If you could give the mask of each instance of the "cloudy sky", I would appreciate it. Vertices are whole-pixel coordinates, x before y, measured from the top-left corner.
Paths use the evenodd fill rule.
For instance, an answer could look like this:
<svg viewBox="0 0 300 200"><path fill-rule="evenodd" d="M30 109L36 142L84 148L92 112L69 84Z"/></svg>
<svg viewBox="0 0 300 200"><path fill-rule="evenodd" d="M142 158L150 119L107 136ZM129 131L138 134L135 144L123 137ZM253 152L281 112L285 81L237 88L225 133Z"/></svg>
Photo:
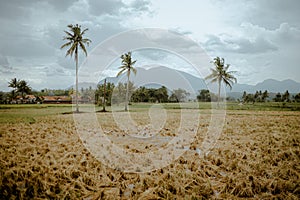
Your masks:
<svg viewBox="0 0 300 200"><path fill-rule="evenodd" d="M73 59L65 57L65 51L59 48L64 43L62 39L68 24L80 24L85 28L90 28L86 35L92 42L88 49L89 53L99 44L116 34L126 31L141 28L159 28L177 32L194 41L212 58L216 56L224 57L226 62L231 64L231 69L238 71L236 75L239 83L255 84L269 78L280 80L291 79L300 82L300 11L300 0L244 0L240 1L232 0L187 0L183 1L165 0L33 0L0 0L0 23L1 27L0 36L0 90L7 91L7 82L14 77L27 80L31 87L38 90L45 88L66 88L74 83L75 69ZM143 60L146 66L146 59L153 64L164 64L165 56L158 52L143 51L134 53L136 60ZM185 70L183 63L169 56L169 66L189 72L189 68ZM111 69L111 75L116 73Z"/></svg>

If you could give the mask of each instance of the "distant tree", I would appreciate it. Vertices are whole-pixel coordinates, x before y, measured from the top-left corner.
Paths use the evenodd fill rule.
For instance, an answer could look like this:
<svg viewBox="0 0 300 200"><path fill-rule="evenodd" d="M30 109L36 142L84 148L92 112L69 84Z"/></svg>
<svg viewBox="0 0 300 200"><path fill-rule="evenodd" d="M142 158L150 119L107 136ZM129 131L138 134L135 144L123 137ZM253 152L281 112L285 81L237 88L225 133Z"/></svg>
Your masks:
<svg viewBox="0 0 300 200"><path fill-rule="evenodd" d="M69 93L68 91L68 96L71 96L75 94L76 93L73 88L74 87L70 88Z"/></svg>
<svg viewBox="0 0 300 200"><path fill-rule="evenodd" d="M256 91L255 94L247 94L245 90L243 93L242 100L243 103L247 103L252 102L252 103L259 102L264 102L267 100L265 99L269 97L269 94L267 90L266 89L263 93L260 89L260 91Z"/></svg>
<svg viewBox="0 0 300 200"><path fill-rule="evenodd" d="M269 96L269 94L267 90L265 90L262 94L262 100L264 103Z"/></svg>
<svg viewBox="0 0 300 200"><path fill-rule="evenodd" d="M10 87L14 89L14 90L18 90L17 89L19 83L19 79L18 81L17 78L15 78L11 79L11 81L7 84L9 84L8 87Z"/></svg>
<svg viewBox="0 0 300 200"><path fill-rule="evenodd" d="M263 94L261 90L260 91L256 91L255 95L254 93L254 98L255 102L263 102Z"/></svg>
<svg viewBox="0 0 300 200"><path fill-rule="evenodd" d="M77 24L75 25L70 24L70 25L66 26L69 28L69 31L64 31L66 34L66 36L62 39L67 40L68 40L68 42L62 45L61 48L62 49L66 47L71 47L67 50L66 55L66 56L70 55L72 58L73 54L75 54L76 70L76 93L75 97L76 105L76 112L79 112L78 99L78 49L80 48L84 53L87 57L87 51L85 45L89 45L91 42L91 40L87 38L83 38L83 36L88 29L81 30L81 26Z"/></svg>
<svg viewBox="0 0 300 200"><path fill-rule="evenodd" d="M85 102L94 103L95 99L95 91L90 85L89 88L81 88L81 98L83 102Z"/></svg>
<svg viewBox="0 0 300 200"><path fill-rule="evenodd" d="M133 93L131 97L131 101L136 102L149 102L149 95L148 90L150 90L145 87L141 86L142 87L137 88Z"/></svg>
<svg viewBox="0 0 300 200"><path fill-rule="evenodd" d="M141 87L140 87L134 91L131 97L131 100L134 102L153 102L151 103L157 102L161 103L164 102L168 102L168 97L169 99L167 87L163 86L157 89L155 88L147 88L143 86Z"/></svg>
<svg viewBox="0 0 300 200"><path fill-rule="evenodd" d="M122 65L118 68L121 69L117 75L117 77L126 72L127 76L126 94L125 99L125 111L128 111L129 95L129 80L131 72L132 71L135 75L137 70L132 66L136 63L136 59L135 61L132 61L131 52L126 53L121 56L122 62L121 60Z"/></svg>
<svg viewBox="0 0 300 200"><path fill-rule="evenodd" d="M225 63L224 58L223 58L218 57L214 58L213 64L215 65L215 69L213 69L211 68L212 73L204 79L211 79L211 82L217 82L218 84L218 103L220 100L220 95L221 83L224 82L226 86L229 86L231 90L232 89L232 85L237 82L237 80L233 75L234 72L235 74L235 71L228 71L230 64L227 64L225 67Z"/></svg>
<svg viewBox="0 0 300 200"><path fill-rule="evenodd" d="M187 99L185 98L190 94L185 90L180 88L178 89L173 90L170 97L169 98L170 101L173 102L183 102Z"/></svg>
<svg viewBox="0 0 300 200"><path fill-rule="evenodd" d="M110 106L112 102L111 103L112 96L115 86L113 83L108 82L105 84L98 84L95 93L95 100L98 105L102 105L103 107L104 100L105 98L105 104L109 106Z"/></svg>
<svg viewBox="0 0 300 200"><path fill-rule="evenodd" d="M123 102L124 99L126 99L126 95L127 91L128 91L128 96L129 98L134 93L135 89L134 85L130 80L128 85L126 82L125 84L120 82L118 84L113 90L112 99L112 103L115 104L115 103L118 104L122 102ZM128 90L127 89L127 84L128 86Z"/></svg>
<svg viewBox="0 0 300 200"><path fill-rule="evenodd" d="M253 94L247 94L246 99L246 103L252 102L254 105L255 101L255 98Z"/></svg>
<svg viewBox="0 0 300 200"><path fill-rule="evenodd" d="M105 112L106 112L106 79L104 79L104 83L103 88L104 89L103 92L103 106L102 111Z"/></svg>
<svg viewBox="0 0 300 200"><path fill-rule="evenodd" d="M19 82L20 81L15 78L14 78L9 82L8 83L9 85L7 86L12 88L14 89L10 92L10 96L9 94L11 100L15 99L17 95L17 89Z"/></svg>
<svg viewBox="0 0 300 200"><path fill-rule="evenodd" d="M123 83L119 82L117 86L115 87L112 98L112 104L118 104L123 101L121 100L124 99L126 95L126 88L125 88Z"/></svg>
<svg viewBox="0 0 300 200"><path fill-rule="evenodd" d="M242 101L244 103L246 103L246 99L247 95L246 91L243 92Z"/></svg>
<svg viewBox="0 0 300 200"><path fill-rule="evenodd" d="M286 91L282 96L282 101L286 102L290 102L290 95L287 89Z"/></svg>
<svg viewBox="0 0 300 200"><path fill-rule="evenodd" d="M25 98L25 94L29 94L31 92L31 88L25 80L20 80L22 81L19 81L17 88L17 92L20 92L23 99Z"/></svg>
<svg viewBox="0 0 300 200"><path fill-rule="evenodd" d="M263 101L262 98L262 91L261 90L257 93L259 94L258 98L258 102L262 102Z"/></svg>
<svg viewBox="0 0 300 200"><path fill-rule="evenodd" d="M282 95L278 92L273 100L276 102L282 102Z"/></svg>
<svg viewBox="0 0 300 200"><path fill-rule="evenodd" d="M154 94L156 99L159 103L166 102L168 101L168 92L166 87L164 86L161 87L157 89L156 89Z"/></svg>
<svg viewBox="0 0 300 200"><path fill-rule="evenodd" d="M258 100L259 94L257 90L254 95L254 99L256 103Z"/></svg>
<svg viewBox="0 0 300 200"><path fill-rule="evenodd" d="M6 94L4 92L0 91L0 104L6 103Z"/></svg>
<svg viewBox="0 0 300 200"><path fill-rule="evenodd" d="M153 103L157 101L156 94L156 89L154 88L148 88L147 91L148 89L149 101L150 102L152 102Z"/></svg>
<svg viewBox="0 0 300 200"><path fill-rule="evenodd" d="M199 95L197 95L197 100L201 102L210 102L211 100L211 98L210 91L205 89L201 89L203 90L199 91Z"/></svg>
<svg viewBox="0 0 300 200"><path fill-rule="evenodd" d="M294 99L296 102L300 102L300 93L296 94L294 97Z"/></svg>

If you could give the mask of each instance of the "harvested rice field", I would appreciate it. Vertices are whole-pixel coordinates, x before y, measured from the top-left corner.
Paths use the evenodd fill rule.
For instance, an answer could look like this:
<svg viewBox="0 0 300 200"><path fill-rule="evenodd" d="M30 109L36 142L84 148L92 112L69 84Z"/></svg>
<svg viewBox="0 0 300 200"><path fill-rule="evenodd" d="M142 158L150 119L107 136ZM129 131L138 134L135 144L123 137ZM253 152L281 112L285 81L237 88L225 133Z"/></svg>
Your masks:
<svg viewBox="0 0 300 200"><path fill-rule="evenodd" d="M21 107L5 109L0 109L0 199L82 199L86 200L101 199L300 199L300 111L267 111L233 110L227 111L223 129L214 147L205 153L201 155L201 147L208 129L211 115L208 109L201 111L199 123L194 140L182 155L166 166L154 170L150 172L125 172L117 168L110 167L99 161L87 148L76 129L73 114L61 114L70 111L70 107L43 107L25 108ZM176 136L176 130L181 113L176 109L170 109L165 113L168 117L154 139L147 143L142 140L135 140L116 124L112 112L100 113L96 114L97 119L107 137L116 145L129 152L141 154L163 148L169 140ZM137 112L131 112L132 118L136 120L140 126L148 124L151 120L146 109L142 109ZM144 134L152 134L148 131Z"/></svg>

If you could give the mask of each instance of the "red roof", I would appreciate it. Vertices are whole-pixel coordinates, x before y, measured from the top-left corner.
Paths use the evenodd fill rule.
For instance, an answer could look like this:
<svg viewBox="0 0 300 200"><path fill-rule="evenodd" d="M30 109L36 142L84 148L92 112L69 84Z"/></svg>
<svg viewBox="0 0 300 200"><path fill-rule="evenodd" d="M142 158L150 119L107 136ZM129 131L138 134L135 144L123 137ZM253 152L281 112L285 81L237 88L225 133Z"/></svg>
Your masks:
<svg viewBox="0 0 300 200"><path fill-rule="evenodd" d="M71 101L71 97L67 96L43 96L41 97L45 100L43 101Z"/></svg>

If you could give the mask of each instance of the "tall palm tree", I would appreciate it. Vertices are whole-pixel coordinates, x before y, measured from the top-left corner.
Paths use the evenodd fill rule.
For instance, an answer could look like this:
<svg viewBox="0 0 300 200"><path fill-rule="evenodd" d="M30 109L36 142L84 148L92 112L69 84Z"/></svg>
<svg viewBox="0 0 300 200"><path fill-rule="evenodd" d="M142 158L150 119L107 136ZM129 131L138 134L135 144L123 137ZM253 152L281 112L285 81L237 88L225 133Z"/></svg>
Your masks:
<svg viewBox="0 0 300 200"><path fill-rule="evenodd" d="M224 58L216 57L212 62L214 63L215 67L215 69L210 68L212 73L205 78L205 80L210 79L211 79L211 82L217 82L218 84L218 103L220 100L220 95L221 83L224 82L226 86L229 86L231 90L232 89L232 85L237 82L237 80L233 75L234 72L235 74L235 71L228 71L230 64L227 64L225 67L225 63Z"/></svg>
<svg viewBox="0 0 300 200"><path fill-rule="evenodd" d="M135 75L137 71L133 66L136 62L136 60L134 61L132 61L131 52L126 53L121 56L122 61L122 65L118 68L121 69L117 75L117 77L124 73L125 71L127 74L127 84L125 101L125 111L128 111L128 104L129 86L129 80L131 72L132 71Z"/></svg>
<svg viewBox="0 0 300 200"><path fill-rule="evenodd" d="M66 26L69 28L69 31L64 31L66 34L66 36L62 39L67 40L68 40L68 42L62 45L61 48L62 49L66 47L71 47L67 50L66 55L66 56L70 55L72 58L73 54L75 55L76 69L76 93L75 97L76 105L76 112L79 112L78 99L78 49L80 48L84 53L87 57L87 51L85 45L85 44L89 45L91 42L91 40L87 38L83 38L83 36L88 29L81 30L81 26L77 24L75 25L70 24L70 25Z"/></svg>

